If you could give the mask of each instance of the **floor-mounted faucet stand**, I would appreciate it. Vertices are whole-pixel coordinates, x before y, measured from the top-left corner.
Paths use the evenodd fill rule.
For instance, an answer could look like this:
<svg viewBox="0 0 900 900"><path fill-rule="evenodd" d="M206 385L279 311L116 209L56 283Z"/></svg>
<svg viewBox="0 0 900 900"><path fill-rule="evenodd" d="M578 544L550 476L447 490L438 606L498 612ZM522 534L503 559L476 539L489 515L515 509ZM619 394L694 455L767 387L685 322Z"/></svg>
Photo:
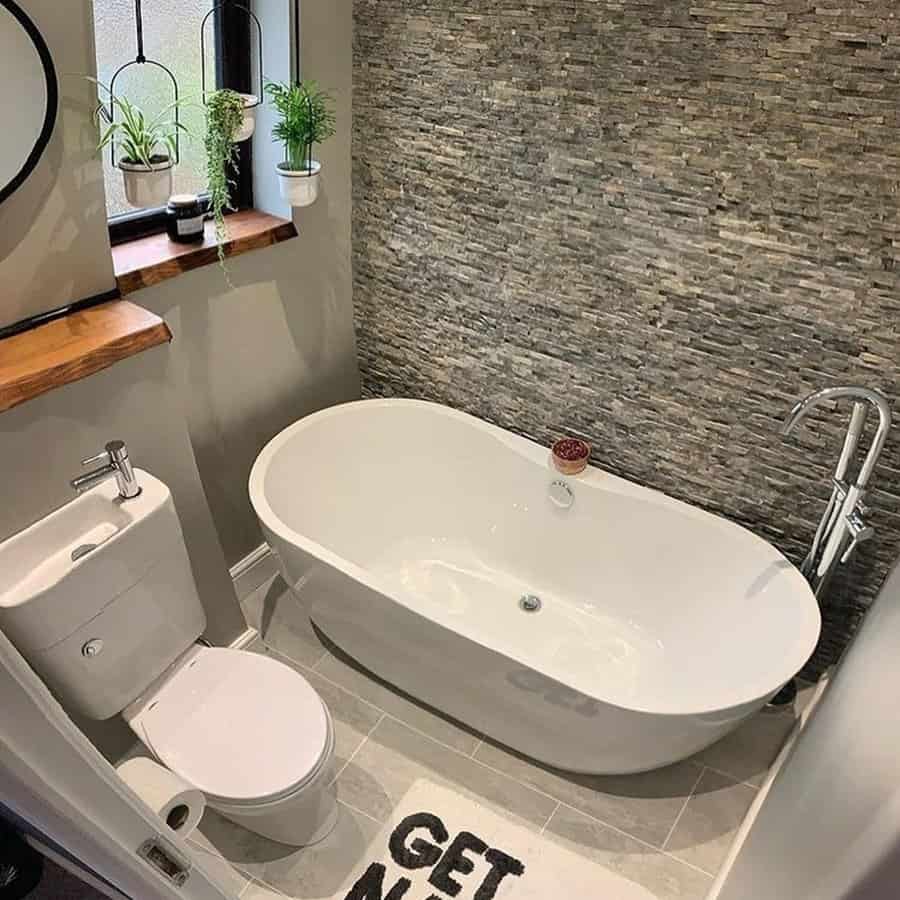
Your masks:
<svg viewBox="0 0 900 900"><path fill-rule="evenodd" d="M850 420L833 478L832 493L816 532L810 549L800 568L819 598L823 595L838 565L847 563L860 544L874 537L875 531L866 521L868 510L865 499L870 480L884 447L892 422L892 414L887 399L877 391L862 387L840 386L820 390L806 397L793 407L781 431L788 436L813 409L831 401L849 399L854 401ZM878 412L879 420L875 436L867 454L855 474L852 473L865 427L870 405Z"/></svg>
<svg viewBox="0 0 900 900"><path fill-rule="evenodd" d="M838 386L814 392L796 404L787 417L782 432L787 437L814 408L829 402L844 399L853 400L851 416L833 478L832 492L808 552L799 569L808 580L818 599L824 595L838 566L849 562L859 545L875 536L875 530L865 521L869 511L865 504L866 494L871 477L884 447L892 422L891 408L883 395L871 389L851 386ZM868 453L854 476L852 472L871 406L880 416L876 432ZM796 683L792 680L771 702L776 705L790 704L796 695Z"/></svg>

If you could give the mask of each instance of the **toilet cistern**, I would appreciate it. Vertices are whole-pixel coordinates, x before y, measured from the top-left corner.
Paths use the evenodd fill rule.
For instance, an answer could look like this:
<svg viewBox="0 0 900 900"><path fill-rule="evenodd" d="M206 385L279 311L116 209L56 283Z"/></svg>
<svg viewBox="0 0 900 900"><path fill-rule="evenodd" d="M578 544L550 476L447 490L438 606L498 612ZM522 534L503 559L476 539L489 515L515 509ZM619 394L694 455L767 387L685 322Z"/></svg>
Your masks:
<svg viewBox="0 0 900 900"><path fill-rule="evenodd" d="M72 488L80 493L91 489L109 478L115 477L121 500L131 500L140 495L141 489L136 479L125 442L118 440L107 442L104 450L95 456L82 460L82 467L102 463L99 467L73 479L70 483Z"/></svg>
<svg viewBox="0 0 900 900"><path fill-rule="evenodd" d="M88 477L100 482L0 545L0 628L69 712L97 722L121 715L155 760L204 793L209 806L230 820L280 843L301 846L321 840L336 825L338 807L333 782L334 723L322 699L299 672L266 655L230 648L214 648L198 643L207 623L172 494L166 485L140 468L133 473L142 490L125 502L112 479L122 460L124 445L108 445L110 463Z"/></svg>

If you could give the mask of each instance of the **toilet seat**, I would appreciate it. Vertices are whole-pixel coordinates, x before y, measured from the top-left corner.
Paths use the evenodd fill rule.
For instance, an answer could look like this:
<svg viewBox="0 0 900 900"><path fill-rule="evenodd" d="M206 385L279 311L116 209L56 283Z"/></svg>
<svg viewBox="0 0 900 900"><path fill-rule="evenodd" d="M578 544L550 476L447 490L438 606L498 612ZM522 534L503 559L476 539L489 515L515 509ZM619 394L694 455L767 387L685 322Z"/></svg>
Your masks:
<svg viewBox="0 0 900 900"><path fill-rule="evenodd" d="M292 795L316 778L330 757L333 740L331 718L322 700L302 675L268 656L232 649L200 648L151 695L141 698L141 709L128 718L132 727L162 763L214 800L233 806L267 804Z"/></svg>

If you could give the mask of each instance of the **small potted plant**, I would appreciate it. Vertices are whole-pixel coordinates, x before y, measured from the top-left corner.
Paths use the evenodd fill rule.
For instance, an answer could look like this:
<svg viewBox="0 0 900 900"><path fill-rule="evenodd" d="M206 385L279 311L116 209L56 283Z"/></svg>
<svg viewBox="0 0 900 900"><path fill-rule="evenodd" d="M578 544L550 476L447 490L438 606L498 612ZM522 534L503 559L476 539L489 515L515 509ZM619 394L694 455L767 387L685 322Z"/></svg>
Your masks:
<svg viewBox="0 0 900 900"><path fill-rule="evenodd" d="M228 210L233 208L231 200L232 174L236 159L238 141L245 127L246 97L228 88L209 93L206 98L206 123L205 146L207 161L207 175L209 198L209 209L214 221L219 250L220 260L224 257L223 243L227 237L225 215Z"/></svg>
<svg viewBox="0 0 900 900"><path fill-rule="evenodd" d="M331 98L313 81L303 81L297 84L266 83L265 89L279 115L279 120L273 129L273 139L284 144L285 160L277 166L281 195L291 206L300 207L311 205L318 198L321 163L313 158L313 145L324 141L335 133L335 115Z"/></svg>
<svg viewBox="0 0 900 900"><path fill-rule="evenodd" d="M98 144L100 153L113 143L117 152L116 166L122 171L126 198L130 205L136 208L165 206L172 192L172 170L175 164L178 132L185 127L171 117L178 103L170 104L152 119L148 119L142 109L125 98L111 95L111 105L119 116L107 124ZM109 89L100 84L108 93Z"/></svg>

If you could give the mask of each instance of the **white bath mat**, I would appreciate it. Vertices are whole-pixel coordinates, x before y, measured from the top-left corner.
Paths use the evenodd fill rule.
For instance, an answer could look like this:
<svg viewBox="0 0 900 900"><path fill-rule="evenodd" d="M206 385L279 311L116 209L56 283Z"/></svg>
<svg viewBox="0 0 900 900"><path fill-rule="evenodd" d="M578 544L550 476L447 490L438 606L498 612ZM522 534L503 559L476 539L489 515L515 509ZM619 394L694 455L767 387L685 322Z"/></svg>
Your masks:
<svg viewBox="0 0 900 900"><path fill-rule="evenodd" d="M333 900L522 900L656 900L647 890L556 844L553 840L505 820L492 811L459 794L424 780L417 781L398 805L390 821L369 848L369 858L363 859Z"/></svg>

